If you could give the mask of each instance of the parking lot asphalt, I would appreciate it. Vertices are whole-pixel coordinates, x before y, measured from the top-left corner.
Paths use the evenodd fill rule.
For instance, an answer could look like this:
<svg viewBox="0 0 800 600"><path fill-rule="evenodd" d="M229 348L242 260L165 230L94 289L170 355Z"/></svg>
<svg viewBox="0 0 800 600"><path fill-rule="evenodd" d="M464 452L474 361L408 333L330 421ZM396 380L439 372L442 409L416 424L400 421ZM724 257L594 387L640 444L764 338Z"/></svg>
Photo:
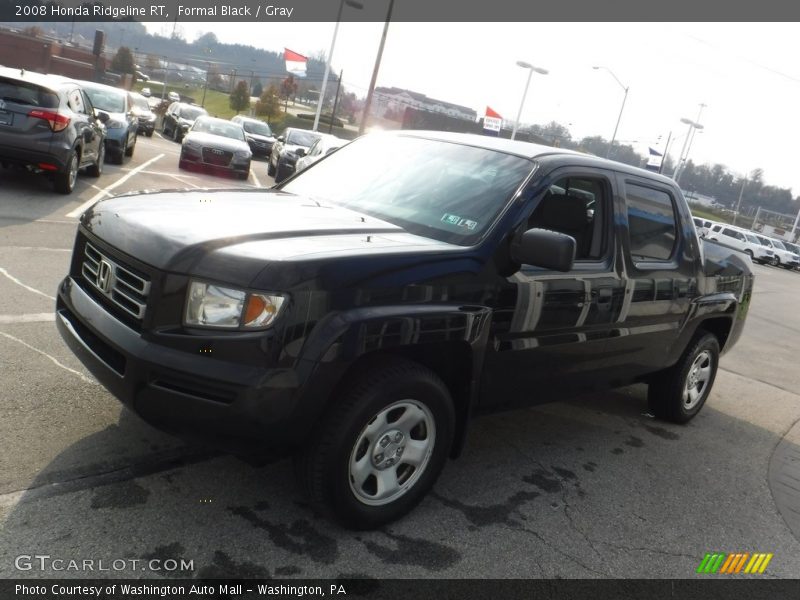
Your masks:
<svg viewBox="0 0 800 600"><path fill-rule="evenodd" d="M67 560L180 559L193 561L193 570L182 572L148 571L139 567L93 573L99 576L132 577L586 577L692 577L706 552L769 552L775 555L763 577L800 577L800 528L791 511L800 512L791 469L800 457L800 383L797 303L800 273L758 265L755 291L745 332L738 345L723 358L716 385L702 413L686 427L663 423L648 415L643 385L481 419L473 423L464 456L448 464L434 491L411 515L379 531L356 533L344 530L312 512L294 483L290 461L257 462L226 455L161 434L124 409L85 370L61 342L52 320L55 289L67 270L79 211L100 198L141 189L269 186L265 162L255 162L248 182L178 171L179 146L157 135L139 138L135 154L121 166L108 165L101 179L80 178L73 196L55 195L46 179L13 170L0 173L0 577L87 576L90 572L15 569L16 556L39 554Z"/></svg>

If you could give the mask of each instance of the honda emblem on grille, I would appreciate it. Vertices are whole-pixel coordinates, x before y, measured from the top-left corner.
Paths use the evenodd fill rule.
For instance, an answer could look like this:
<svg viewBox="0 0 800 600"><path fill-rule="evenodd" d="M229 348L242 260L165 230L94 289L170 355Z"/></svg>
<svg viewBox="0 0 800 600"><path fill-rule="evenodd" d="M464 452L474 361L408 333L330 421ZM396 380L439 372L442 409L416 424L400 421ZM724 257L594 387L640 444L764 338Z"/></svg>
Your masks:
<svg viewBox="0 0 800 600"><path fill-rule="evenodd" d="M112 285L112 274L113 272L111 264L105 260L101 260L98 268L97 281L97 287L103 292L107 294L110 290Z"/></svg>

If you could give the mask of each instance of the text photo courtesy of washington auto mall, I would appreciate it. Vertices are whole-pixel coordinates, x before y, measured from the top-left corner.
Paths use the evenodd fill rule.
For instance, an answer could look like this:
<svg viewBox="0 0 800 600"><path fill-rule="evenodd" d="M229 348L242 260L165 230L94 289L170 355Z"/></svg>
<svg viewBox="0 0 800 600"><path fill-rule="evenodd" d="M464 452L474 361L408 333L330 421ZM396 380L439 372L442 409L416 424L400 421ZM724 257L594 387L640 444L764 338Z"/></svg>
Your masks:
<svg viewBox="0 0 800 600"><path fill-rule="evenodd" d="M799 26L788 4L728 9L687 3L647 7L625 0L610 8L582 0L568 10L499 0L494 6L443 0L298 0L293 3L48 3L0 0L0 598L225 598L354 596L372 598L796 598L800 573L800 177L796 164Z"/></svg>

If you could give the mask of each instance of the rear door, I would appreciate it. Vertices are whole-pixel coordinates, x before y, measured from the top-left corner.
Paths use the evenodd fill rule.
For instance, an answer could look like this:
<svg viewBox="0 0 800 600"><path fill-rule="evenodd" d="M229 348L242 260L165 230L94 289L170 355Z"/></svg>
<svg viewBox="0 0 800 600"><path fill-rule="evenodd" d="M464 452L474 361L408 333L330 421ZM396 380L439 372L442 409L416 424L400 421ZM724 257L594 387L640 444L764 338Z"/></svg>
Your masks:
<svg viewBox="0 0 800 600"><path fill-rule="evenodd" d="M667 366L669 353L677 340L698 286L696 274L700 267L698 242L686 207L672 187L659 181L625 173L617 173L619 194L617 210L627 283L624 303L617 319L616 332L610 339L606 350L608 373L616 383L623 383Z"/></svg>
<svg viewBox="0 0 800 600"><path fill-rule="evenodd" d="M47 116L58 111L60 99L56 92L32 83L11 78L0 77L0 146L12 157L14 149L47 153L53 133Z"/></svg>

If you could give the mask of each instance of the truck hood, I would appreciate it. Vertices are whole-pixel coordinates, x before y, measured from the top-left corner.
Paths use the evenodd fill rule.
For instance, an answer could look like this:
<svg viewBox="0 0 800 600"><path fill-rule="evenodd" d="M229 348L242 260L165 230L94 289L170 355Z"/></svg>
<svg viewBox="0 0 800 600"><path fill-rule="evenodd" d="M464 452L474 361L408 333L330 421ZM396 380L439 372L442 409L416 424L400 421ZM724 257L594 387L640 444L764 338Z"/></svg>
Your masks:
<svg viewBox="0 0 800 600"><path fill-rule="evenodd" d="M389 268L390 262L398 267L409 259L419 263L424 254L464 252L465 248L409 233L399 226L337 206L322 205L311 199L275 191L257 190L181 190L123 196L100 201L83 214L80 224L92 234L121 251L159 270L201 277L243 286L261 287L265 276L272 287L284 289L320 276L320 270L335 260L355 258L359 266L354 270L336 269L339 280L343 275L361 280L372 271Z"/></svg>

